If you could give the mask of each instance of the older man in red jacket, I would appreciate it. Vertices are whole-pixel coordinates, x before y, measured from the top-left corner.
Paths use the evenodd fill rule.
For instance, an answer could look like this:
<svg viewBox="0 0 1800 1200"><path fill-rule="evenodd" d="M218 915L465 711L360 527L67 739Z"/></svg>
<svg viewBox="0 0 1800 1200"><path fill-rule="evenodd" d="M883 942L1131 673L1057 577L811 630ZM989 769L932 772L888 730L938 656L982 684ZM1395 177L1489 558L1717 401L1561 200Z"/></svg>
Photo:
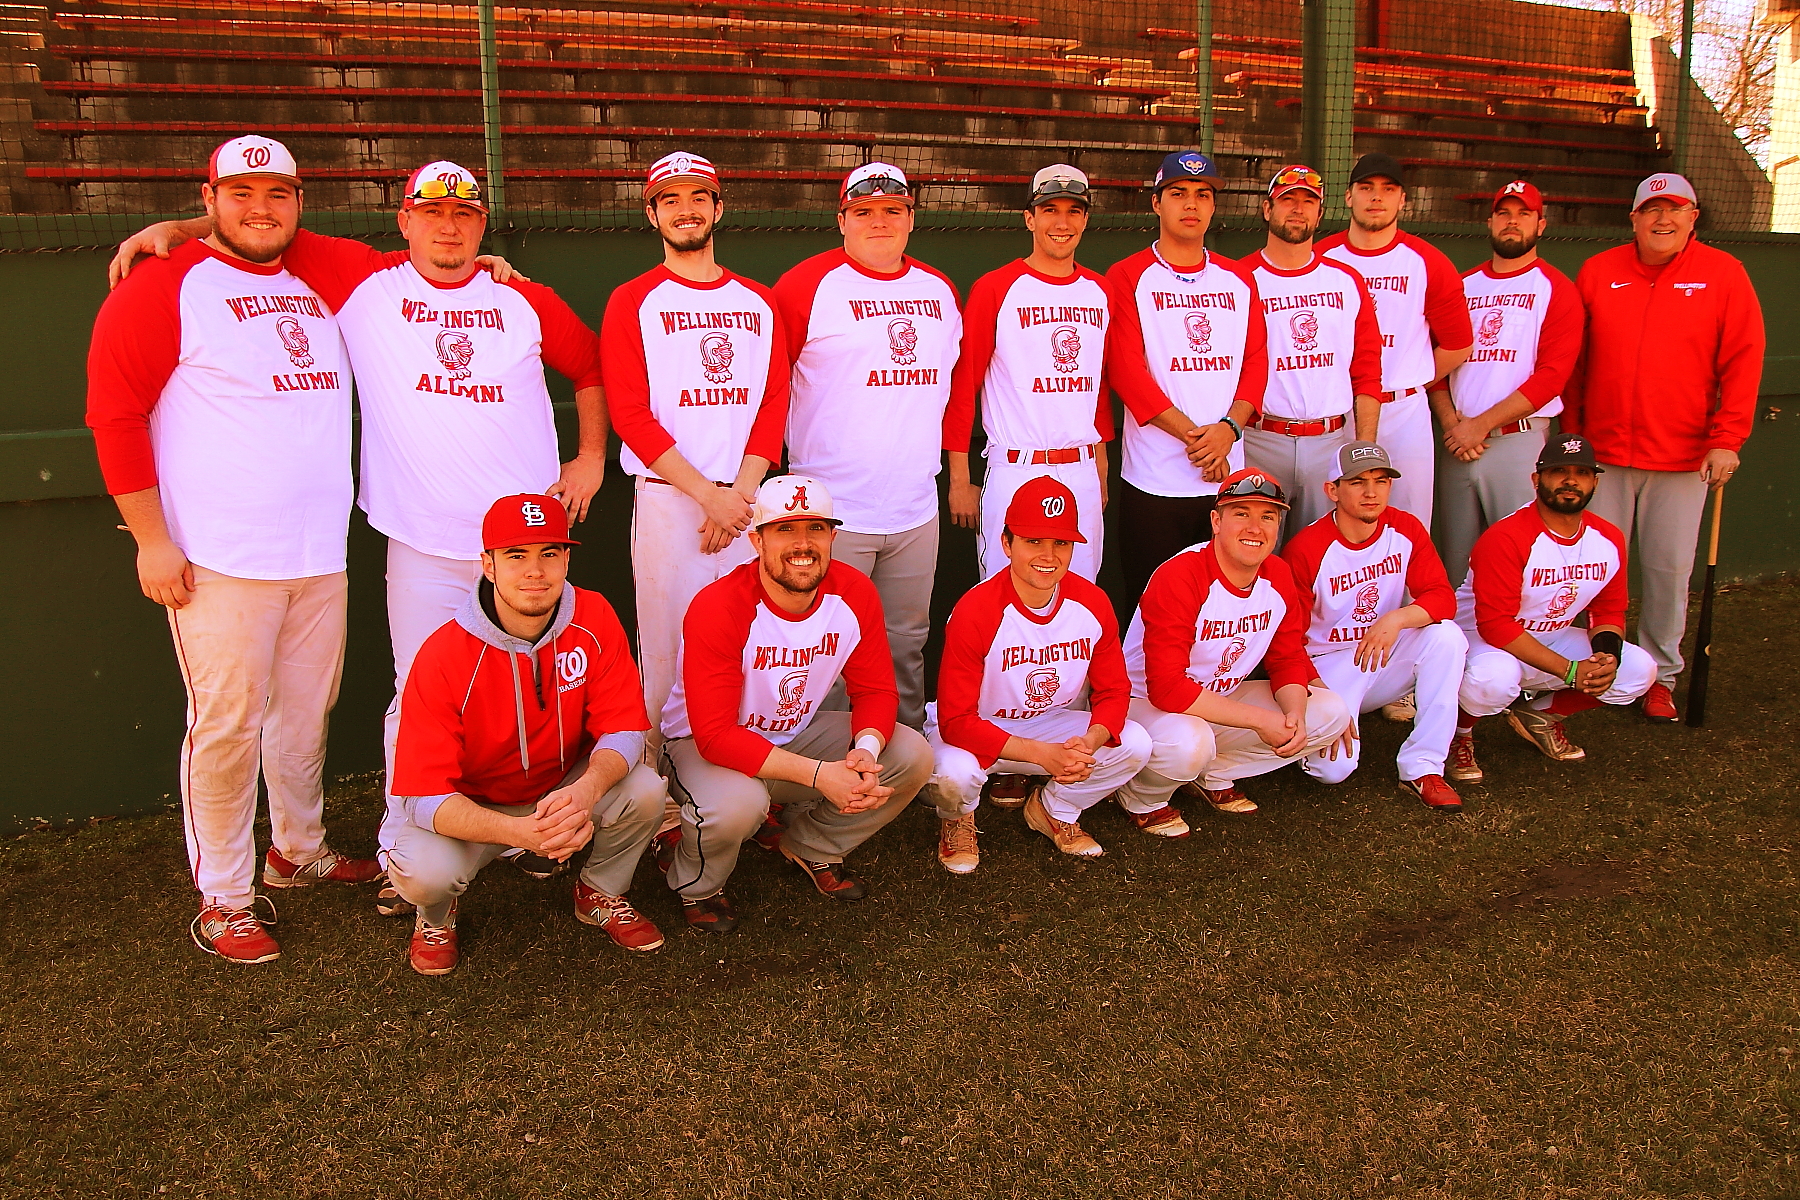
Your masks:
<svg viewBox="0 0 1800 1200"><path fill-rule="evenodd" d="M1631 218L1635 241L1590 257L1577 278L1577 289L1588 311L1587 343L1564 394L1563 428L1589 438L1607 474L1592 503L1592 512L1618 526L1628 541L1636 531L1643 586L1637 641L1655 660L1658 678L1643 698L1643 713L1651 720L1671 722L1678 718L1671 690L1683 667L1680 645L1685 628L1689 579L1707 492L1727 482L1739 466L1738 452L1750 433L1765 349L1765 333L1759 303L1741 262L1694 237L1699 202L1690 182L1677 174L1658 174L1639 184Z"/></svg>

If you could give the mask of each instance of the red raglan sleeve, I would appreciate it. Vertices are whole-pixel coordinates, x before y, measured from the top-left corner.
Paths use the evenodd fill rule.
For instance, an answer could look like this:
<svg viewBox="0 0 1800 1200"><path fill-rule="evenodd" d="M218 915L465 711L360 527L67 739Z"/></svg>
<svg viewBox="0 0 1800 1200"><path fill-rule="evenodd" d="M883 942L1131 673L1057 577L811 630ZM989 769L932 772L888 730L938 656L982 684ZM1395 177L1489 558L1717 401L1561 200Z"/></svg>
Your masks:
<svg viewBox="0 0 1800 1200"><path fill-rule="evenodd" d="M92 430L102 475L109 494L118 496L157 486L158 478L148 420L179 360L181 339L179 292L186 265L152 259L140 265L102 304L94 325L89 348L86 425Z"/></svg>
<svg viewBox="0 0 1800 1200"><path fill-rule="evenodd" d="M1353 394L1382 397L1382 337L1379 327L1375 305L1365 283L1355 271L1346 268L1347 273L1353 278L1359 298L1359 307L1354 326L1354 346L1350 370Z"/></svg>
<svg viewBox="0 0 1800 1200"><path fill-rule="evenodd" d="M682 680L690 725L699 751L707 761L754 777L762 768L774 747L768 740L739 724L738 716L742 701L744 649L755 613L756 598L746 591L746 577L753 585L756 578L735 572L701 590L690 605L683 621Z"/></svg>
<svg viewBox="0 0 1800 1200"><path fill-rule="evenodd" d="M1443 252L1421 240L1417 245L1426 265L1427 287L1424 314L1435 348L1448 350L1460 350L1474 345L1474 334L1461 275Z"/></svg>
<svg viewBox="0 0 1800 1200"><path fill-rule="evenodd" d="M676 444L674 439L655 417L650 407L650 389L645 349L638 313L647 291L642 278L620 286L611 294L603 316L600 338L600 365L608 412L613 429L647 468Z"/></svg>
<svg viewBox="0 0 1800 1200"><path fill-rule="evenodd" d="M467 667L458 651L458 641L467 635L452 624L441 628L425 641L414 661L403 690L392 785L393 795L412 797L440 796L458 792L464 776L464 721L461 705L476 681L470 676L479 666Z"/></svg>
<svg viewBox="0 0 1800 1200"><path fill-rule="evenodd" d="M601 668L589 681L585 690L586 702L585 729L595 741L612 733L649 731L650 725L644 704L641 677L632 654L630 643L615 612L603 597L595 597L599 602L580 615L584 625L597 644Z"/></svg>
<svg viewBox="0 0 1800 1200"><path fill-rule="evenodd" d="M1101 635L1093 649L1088 675L1090 723L1102 725L1110 735L1107 745L1117 745L1128 712L1131 688L1115 613L1110 601L1102 590L1091 584L1081 590L1081 602L1095 617L1101 627Z"/></svg>
<svg viewBox="0 0 1800 1200"><path fill-rule="evenodd" d="M1521 602L1524 567L1529 554L1530 535L1528 526L1502 519L1479 537L1471 553L1470 570L1473 574L1474 605L1477 633L1488 645L1503 649L1527 632L1518 617Z"/></svg>
<svg viewBox="0 0 1800 1200"><path fill-rule="evenodd" d="M1204 689L1186 674L1197 632L1198 615L1211 582L1211 549L1190 554L1179 554L1156 569L1140 600L1139 614L1143 622L1143 646L1146 692L1152 705L1168 713L1187 712Z"/></svg>
<svg viewBox="0 0 1800 1200"><path fill-rule="evenodd" d="M1575 286L1560 272L1550 275L1551 294L1539 331L1536 364L1533 372L1517 389L1537 411L1557 396L1563 395L1582 347L1586 312Z"/></svg>
<svg viewBox="0 0 1800 1200"><path fill-rule="evenodd" d="M828 267L819 261L828 256L818 256L799 263L781 276L772 290L784 327L787 356L790 364L797 361L807 339L811 313L819 283Z"/></svg>
<svg viewBox="0 0 1800 1200"><path fill-rule="evenodd" d="M1619 570L1605 585L1587 609L1590 629L1611 626L1621 630L1625 629L1629 596L1627 547L1622 531L1611 523L1589 516L1588 520L1616 546L1619 557Z"/></svg>
<svg viewBox="0 0 1800 1200"><path fill-rule="evenodd" d="M553 290L543 285L515 280L504 286L513 287L530 303L539 320L541 336L540 353L542 361L570 381L577 391L603 385L598 337Z"/></svg>
<svg viewBox="0 0 1800 1200"><path fill-rule="evenodd" d="M1148 367L1140 314L1136 302L1136 288L1144 268L1135 255L1112 265L1106 276L1112 298L1111 321L1107 339L1106 372L1111 389L1117 392L1127 412L1139 426L1145 425L1173 406L1171 401Z"/></svg>
<svg viewBox="0 0 1800 1200"><path fill-rule="evenodd" d="M1287 562L1296 588L1304 601L1310 620L1316 597L1316 583L1325 550L1330 543L1329 537L1325 535L1316 521L1293 535L1280 552L1281 557ZM1323 520L1332 520L1329 512Z"/></svg>
<svg viewBox="0 0 1800 1200"><path fill-rule="evenodd" d="M1249 290L1249 313L1246 339L1237 392L1233 399L1250 404L1256 415L1261 416L1269 375L1266 322L1252 270L1241 263L1233 266Z"/></svg>
<svg viewBox="0 0 1800 1200"><path fill-rule="evenodd" d="M897 716L898 699L896 677L886 632L886 623L878 592L870 580L846 564L841 568L847 573L841 594L857 618L860 630L859 642L846 661L842 674L851 708L853 732L871 728L886 741L891 740Z"/></svg>
<svg viewBox="0 0 1800 1200"><path fill-rule="evenodd" d="M1766 348L1766 331L1758 297L1742 264L1732 258L1725 271L1729 283L1726 302L1721 317L1719 346L1714 366L1720 386L1706 434L1706 448L1739 451L1751 432Z"/></svg>
<svg viewBox="0 0 1800 1200"><path fill-rule="evenodd" d="M381 252L361 241L318 234L302 229L282 257L282 266L316 292L335 313L341 309L355 288L376 272L409 258L408 251Z"/></svg>
<svg viewBox="0 0 1800 1200"><path fill-rule="evenodd" d="M746 443L745 454L761 457L772 463L781 463L790 401L791 363L787 350L789 344L785 323L774 295L761 285L751 285L769 302L773 327L770 342L772 349L760 406Z"/></svg>
<svg viewBox="0 0 1800 1200"><path fill-rule="evenodd" d="M1286 610L1272 638L1262 664L1267 673L1271 689L1276 691L1289 684L1309 685L1319 675L1305 647L1307 631L1310 623L1311 595L1297 586L1292 572L1285 560L1271 558L1266 560L1261 573L1284 599Z"/></svg>
<svg viewBox="0 0 1800 1200"><path fill-rule="evenodd" d="M1096 390L1095 431L1100 442L1110 442L1118 436L1112 406L1110 335L1113 323L1122 306L1109 280L1095 272L1083 269L1101 288L1106 300L1107 320L1106 337L1102 339L1102 363Z"/></svg>
<svg viewBox="0 0 1800 1200"><path fill-rule="evenodd" d="M969 450L976 411L976 397L985 378L995 350L996 327L1003 290L1000 272L985 275L973 285L963 312L963 333L959 358L952 373L950 396L943 420L943 448L948 451L965 453Z"/></svg>
<svg viewBox="0 0 1800 1200"><path fill-rule="evenodd" d="M938 677L938 728L945 742L973 753L984 768L990 768L1001 756L1010 734L981 716L979 701L987 659L1004 612L994 588L985 582L964 595L954 607L947 624Z"/></svg>
<svg viewBox="0 0 1800 1200"><path fill-rule="evenodd" d="M1448 581L1446 569L1422 522L1409 513L1391 510L1393 526L1413 544L1406 575L1406 586L1413 603L1423 608L1435 623L1455 618L1457 608L1455 593Z"/></svg>

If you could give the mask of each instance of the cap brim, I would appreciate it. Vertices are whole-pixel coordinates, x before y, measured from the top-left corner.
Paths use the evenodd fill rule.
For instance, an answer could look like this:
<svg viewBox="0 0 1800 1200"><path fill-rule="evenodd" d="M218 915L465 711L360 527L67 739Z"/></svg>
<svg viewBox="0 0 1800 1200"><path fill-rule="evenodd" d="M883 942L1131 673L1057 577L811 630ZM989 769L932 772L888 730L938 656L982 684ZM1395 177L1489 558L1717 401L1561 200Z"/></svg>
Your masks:
<svg viewBox="0 0 1800 1200"><path fill-rule="evenodd" d="M297 176L284 173L266 170L250 170L220 176L210 181L213 186L236 179L255 178L272 178L298 186L302 185L301 181Z"/></svg>
<svg viewBox="0 0 1800 1200"><path fill-rule="evenodd" d="M835 527L841 527L844 523L841 519L815 514L784 514L755 522L753 528L760 529L768 525L797 520L818 520L823 521Z"/></svg>
<svg viewBox="0 0 1800 1200"><path fill-rule="evenodd" d="M1058 192L1047 194L1033 193L1027 205L1030 209L1055 200L1066 199L1091 208L1091 200L1089 195L1077 195L1064 192Z"/></svg>
<svg viewBox="0 0 1800 1200"><path fill-rule="evenodd" d="M668 177L658 181L654 184L647 184L645 190L645 199L651 199L671 187L682 184L691 184L700 186L718 193L722 190L719 180L704 176L689 174L682 174Z"/></svg>
<svg viewBox="0 0 1800 1200"><path fill-rule="evenodd" d="M1215 506L1236 502L1250 502L1263 503L1286 510L1291 509L1291 504L1284 500L1278 500L1262 495L1228 495L1220 494L1215 497Z"/></svg>
<svg viewBox="0 0 1800 1200"><path fill-rule="evenodd" d="M462 205L477 209L485 214L489 211L484 201L452 196L433 198L410 197L403 199L401 207L403 211L426 205L449 203Z"/></svg>
<svg viewBox="0 0 1800 1200"><path fill-rule="evenodd" d="M1269 194L1269 200L1278 199L1294 191L1303 191L1323 200L1323 191L1309 184L1301 183L1287 185Z"/></svg>
<svg viewBox="0 0 1800 1200"><path fill-rule="evenodd" d="M1695 204L1694 200L1683 196L1660 193L1645 198L1632 209L1635 214L1648 204L1659 200L1672 202L1678 206L1691 206Z"/></svg>
<svg viewBox="0 0 1800 1200"><path fill-rule="evenodd" d="M509 540L496 545L490 545L484 546L484 552L493 552L517 546L546 545L579 546L581 541L571 538L532 541L522 541Z"/></svg>
<svg viewBox="0 0 1800 1200"><path fill-rule="evenodd" d="M894 200L903 202L909 207L916 207L916 199L910 194L877 193L871 195L854 198L841 198L838 211L842 212L855 205L865 203L884 200Z"/></svg>
<svg viewBox="0 0 1800 1200"><path fill-rule="evenodd" d="M1033 526L1019 527L1008 524L1004 526L1016 538L1061 540L1086 545L1087 539L1078 531L1072 531L1065 529Z"/></svg>

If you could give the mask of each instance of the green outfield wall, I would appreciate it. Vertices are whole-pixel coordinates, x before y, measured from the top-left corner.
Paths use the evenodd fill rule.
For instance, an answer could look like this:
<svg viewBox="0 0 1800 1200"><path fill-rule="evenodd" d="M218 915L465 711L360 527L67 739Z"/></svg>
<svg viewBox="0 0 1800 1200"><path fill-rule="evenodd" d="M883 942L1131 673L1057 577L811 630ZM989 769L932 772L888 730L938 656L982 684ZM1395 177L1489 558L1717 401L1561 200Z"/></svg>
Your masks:
<svg viewBox="0 0 1800 1200"><path fill-rule="evenodd" d="M0 561L9 562L12 581L0 602L0 755L0 827L147 810L173 800L183 704L163 611L138 594L131 543L102 485L83 420L85 354L93 316L105 295L105 251L0 254L0 372L11 379L0 402ZM1760 293L1768 324L1770 352L1755 430L1731 490L1721 553L1723 577L1747 579L1800 570L1800 513L1795 512L1793 467L1800 462L1800 237L1740 241L1720 235L1715 241L1744 260ZM392 686L383 605L383 539L357 517L350 533L350 636L342 697L334 715L328 770L336 776L379 769L381 716ZM514 233L501 249L532 277L553 286L594 326L610 289L659 261L661 244L647 233ZM633 609L627 537L631 491L615 460L574 559L575 582L605 592L629 626ZM1029 249L1023 230L926 230L914 235L913 253L943 270L964 290L977 276ZM719 234L720 259L743 274L771 283L789 266L837 243L831 229L812 232L731 232ZM975 579L973 535L946 528L935 607L940 618ZM1090 231L1081 258L1099 271L1147 243L1148 228L1109 228ZM1425 232L1462 268L1482 259L1487 244L1465 228ZM1573 276L1586 256L1613 243L1605 240L1546 240L1544 255ZM1219 252L1237 256L1261 243L1260 235L1227 232L1216 236ZM573 445L567 404L562 407L564 446ZM566 403L568 386L553 376L552 394ZM1115 569L1101 577L1122 603Z"/></svg>

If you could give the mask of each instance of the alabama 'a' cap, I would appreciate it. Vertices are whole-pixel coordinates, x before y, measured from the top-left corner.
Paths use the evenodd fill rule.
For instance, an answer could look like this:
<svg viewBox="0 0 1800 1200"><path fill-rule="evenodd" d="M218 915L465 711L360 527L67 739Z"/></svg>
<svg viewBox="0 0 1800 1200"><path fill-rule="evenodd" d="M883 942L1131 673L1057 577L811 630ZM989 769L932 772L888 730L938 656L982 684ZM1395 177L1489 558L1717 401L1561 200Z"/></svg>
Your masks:
<svg viewBox="0 0 1800 1200"><path fill-rule="evenodd" d="M824 520L834 525L842 525L841 521L835 518L833 500L826 486L816 479L800 475L783 475L766 480L758 489L751 524L757 528L780 521L808 519Z"/></svg>

